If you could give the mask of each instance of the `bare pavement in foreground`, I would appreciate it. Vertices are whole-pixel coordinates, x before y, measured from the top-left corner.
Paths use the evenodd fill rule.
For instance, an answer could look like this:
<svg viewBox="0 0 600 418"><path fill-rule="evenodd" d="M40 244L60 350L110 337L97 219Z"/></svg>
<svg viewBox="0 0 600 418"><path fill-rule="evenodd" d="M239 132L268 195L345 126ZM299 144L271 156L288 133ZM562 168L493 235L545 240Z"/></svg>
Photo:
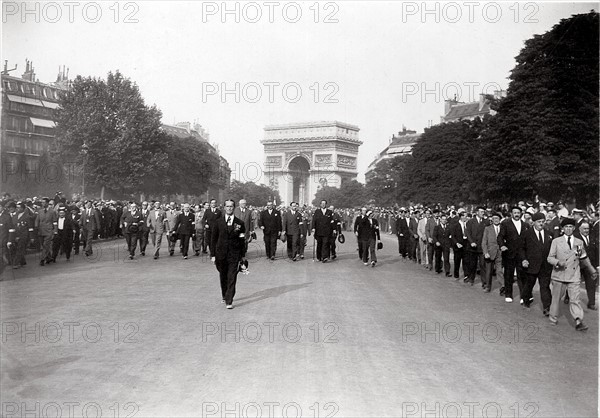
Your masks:
<svg viewBox="0 0 600 418"><path fill-rule="evenodd" d="M164 247L159 261L148 255L127 261L124 240L96 242L94 256L88 259L81 255L40 268L32 254L25 269L7 270L1 275L1 416L181 417L186 416L304 416L311 417L386 416L597 417L598 351L598 312L585 311L589 332L576 332L565 304L562 308L558 326L551 326L542 314L536 287L534 306L528 311L517 303L507 304L498 294L497 283L491 294L483 293L479 281L473 287L399 259L395 238L386 235L376 268L366 267L358 260L355 241L350 235L333 263L313 263L311 237L304 260L293 263L284 256L284 245L279 241L277 261L265 260L259 241L250 248L250 275L239 275L233 310L226 310L221 301L217 271L207 257L169 257Z"/></svg>

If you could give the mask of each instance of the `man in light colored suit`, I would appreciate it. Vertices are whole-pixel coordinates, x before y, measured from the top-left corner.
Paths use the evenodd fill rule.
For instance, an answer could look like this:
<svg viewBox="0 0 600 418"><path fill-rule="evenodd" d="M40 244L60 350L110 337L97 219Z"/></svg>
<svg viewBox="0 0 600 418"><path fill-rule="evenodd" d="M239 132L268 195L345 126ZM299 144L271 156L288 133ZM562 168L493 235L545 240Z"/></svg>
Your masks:
<svg viewBox="0 0 600 418"><path fill-rule="evenodd" d="M195 256L199 256L200 252L207 253L206 249L208 244L205 241L205 224L203 220L205 211L209 208L209 202L204 202L202 206L199 204L195 205L194 213L195 219L195 234L196 238L193 243L193 249L195 253Z"/></svg>
<svg viewBox="0 0 600 418"><path fill-rule="evenodd" d="M485 290L487 293L491 292L492 284L492 275L495 266L496 278L502 291L504 281L502 273L502 253L498 245L497 238L500 228L500 223L502 219L502 215L499 213L494 213L491 217L492 223L485 228L481 245L485 261L485 270L484 281L486 285Z"/></svg>
<svg viewBox="0 0 600 418"><path fill-rule="evenodd" d="M580 285L581 277L580 264L585 268L593 272L592 274L596 277L597 273L592 267L582 241L572 235L575 229L575 220L568 218L561 220L561 225L564 235L553 240L547 260L553 267L551 279L552 289L552 300L549 317L551 324L556 325L558 322L558 317L560 305L560 301L566 290L568 290L570 298L569 306L571 314L575 320L577 331L585 331L589 328L582 321L584 313L580 303Z"/></svg>
<svg viewBox="0 0 600 418"><path fill-rule="evenodd" d="M420 259L423 266L426 267L428 266L428 245L426 233L426 229L428 220L431 215L431 210L427 209L424 215L418 222L417 231L419 242Z"/></svg>
<svg viewBox="0 0 600 418"><path fill-rule="evenodd" d="M155 260L159 258L159 251L161 246L163 234L168 230L165 225L166 221L166 217L165 213L161 208L160 202L156 201L154 204L154 208L151 210L147 219L147 224L154 249L154 258Z"/></svg>
<svg viewBox="0 0 600 418"><path fill-rule="evenodd" d="M52 254L52 246L53 238L57 229L57 214L49 205L49 199L46 197L42 199L42 207L38 210L38 214L35 220L35 228L37 228L42 250L40 265L42 266L46 263L53 261Z"/></svg>
<svg viewBox="0 0 600 418"><path fill-rule="evenodd" d="M234 209L234 216L240 219L244 224L246 233L245 234L246 253L248 248L248 242L250 238L251 234L254 229L253 213L247 206L247 202L244 198L239 201L239 206Z"/></svg>

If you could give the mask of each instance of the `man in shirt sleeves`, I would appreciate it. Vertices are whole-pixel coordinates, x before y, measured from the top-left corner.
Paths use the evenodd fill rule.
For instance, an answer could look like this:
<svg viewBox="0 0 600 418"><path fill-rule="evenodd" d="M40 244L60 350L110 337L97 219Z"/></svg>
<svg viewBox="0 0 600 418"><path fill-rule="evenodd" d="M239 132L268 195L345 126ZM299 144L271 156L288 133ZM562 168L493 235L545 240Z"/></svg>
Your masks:
<svg viewBox="0 0 600 418"><path fill-rule="evenodd" d="M245 239L245 226L243 221L233 215L235 204L233 200L227 200L225 203L225 213L215 220L211 236L211 244L210 246L211 258L219 272L222 297L222 303L225 303L227 309L233 309L233 299L235 294L237 277L239 271L240 263L245 261L246 250Z"/></svg>

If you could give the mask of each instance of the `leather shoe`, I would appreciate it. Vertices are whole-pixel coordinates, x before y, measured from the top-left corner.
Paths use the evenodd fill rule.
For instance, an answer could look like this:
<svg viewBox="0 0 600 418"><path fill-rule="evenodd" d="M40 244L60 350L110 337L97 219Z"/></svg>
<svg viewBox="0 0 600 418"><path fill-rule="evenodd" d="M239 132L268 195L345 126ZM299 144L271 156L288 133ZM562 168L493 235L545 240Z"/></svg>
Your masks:
<svg viewBox="0 0 600 418"><path fill-rule="evenodd" d="M597 311L599 309L595 306L597 305L589 305L587 306L589 310Z"/></svg>
<svg viewBox="0 0 600 418"><path fill-rule="evenodd" d="M451 274L450 273L446 273L445 276L447 277L451 277Z"/></svg>
<svg viewBox="0 0 600 418"><path fill-rule="evenodd" d="M588 326L586 325L581 321L579 321L576 326L575 329L578 331L586 331L588 330Z"/></svg>
<svg viewBox="0 0 600 418"><path fill-rule="evenodd" d="M543 309L543 315L547 317L549 317L549 309Z"/></svg>
<svg viewBox="0 0 600 418"><path fill-rule="evenodd" d="M505 293L505 288L506 287L502 286L499 291L500 296L503 296Z"/></svg>

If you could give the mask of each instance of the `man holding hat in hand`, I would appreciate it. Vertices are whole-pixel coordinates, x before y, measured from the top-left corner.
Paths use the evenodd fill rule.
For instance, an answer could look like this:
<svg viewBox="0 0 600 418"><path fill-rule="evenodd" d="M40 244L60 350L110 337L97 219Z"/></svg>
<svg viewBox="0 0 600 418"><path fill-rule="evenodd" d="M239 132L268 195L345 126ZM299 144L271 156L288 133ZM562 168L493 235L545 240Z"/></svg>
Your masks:
<svg viewBox="0 0 600 418"><path fill-rule="evenodd" d="M570 311L576 323L576 330L585 332L588 328L582 321L584 313L580 303L580 285L581 277L580 264L585 268L592 271L595 278L598 274L592 267L581 240L573 236L575 225L575 220L568 218L564 218L561 222L564 235L553 239L547 261L552 265L553 269L551 277L552 281L552 301L549 314L551 324L556 325L558 322L558 317L560 304L560 300L566 290L568 290L570 297Z"/></svg>

